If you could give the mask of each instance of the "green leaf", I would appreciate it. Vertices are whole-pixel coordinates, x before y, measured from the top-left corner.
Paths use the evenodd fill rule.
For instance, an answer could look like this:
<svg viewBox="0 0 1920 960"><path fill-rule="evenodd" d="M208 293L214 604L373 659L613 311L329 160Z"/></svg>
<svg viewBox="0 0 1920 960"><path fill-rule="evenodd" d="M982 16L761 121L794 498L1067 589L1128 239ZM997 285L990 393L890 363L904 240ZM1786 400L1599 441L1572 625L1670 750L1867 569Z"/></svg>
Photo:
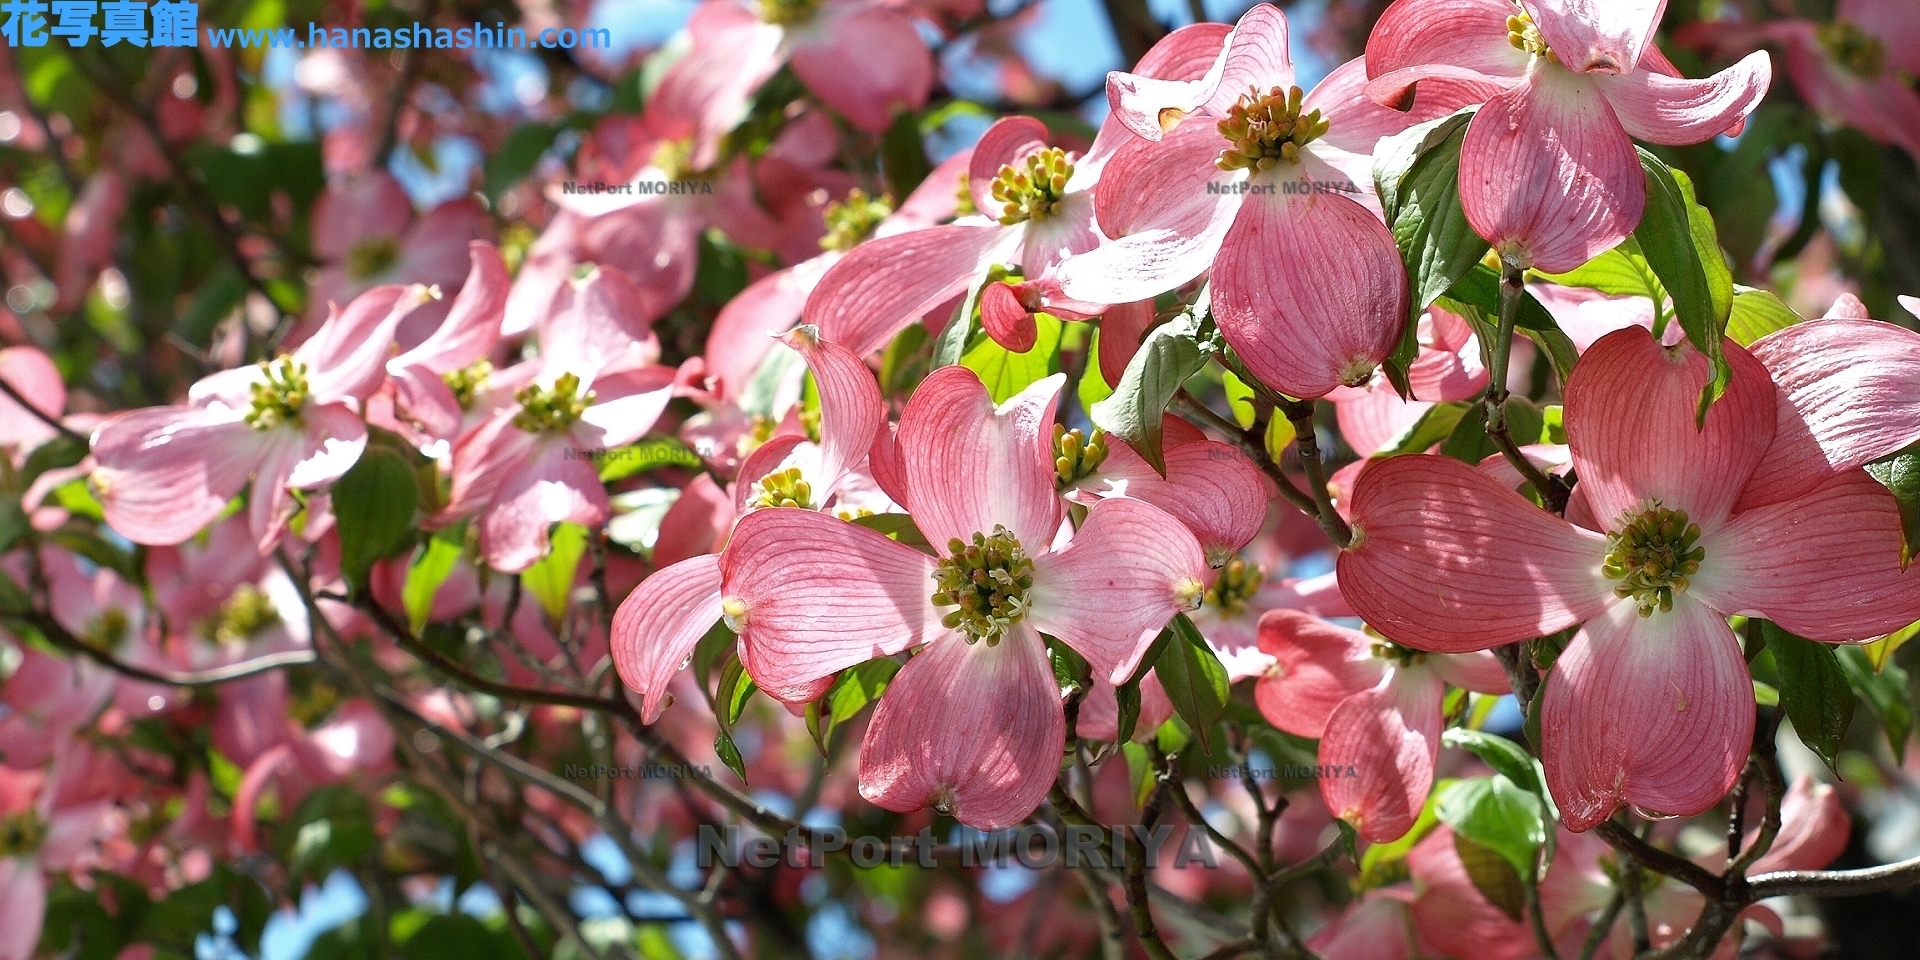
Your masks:
<svg viewBox="0 0 1920 960"><path fill-rule="evenodd" d="M1436 816L1456 834L1497 853L1509 863L1520 877L1532 877L1538 849L1546 842L1546 829L1540 799L1501 774L1492 776L1467 779L1454 783L1439 797Z"/></svg>
<svg viewBox="0 0 1920 960"><path fill-rule="evenodd" d="M1152 795L1156 782L1156 777L1150 755L1145 744L1123 741L1122 752L1128 768L1130 781L1132 785L1132 797L1135 810L1144 807Z"/></svg>
<svg viewBox="0 0 1920 960"><path fill-rule="evenodd" d="M1087 358L1084 369L1076 387L1076 393L1082 410L1089 410L1096 404L1110 396L1113 391L1112 385L1106 383L1098 359L1101 332L1097 329L1092 334L1087 349Z"/></svg>
<svg viewBox="0 0 1920 960"><path fill-rule="evenodd" d="M1518 922L1523 918L1526 899L1525 882L1510 861L1497 851L1457 833L1454 838L1455 850L1470 880L1483 897L1513 921Z"/></svg>
<svg viewBox="0 0 1920 960"><path fill-rule="evenodd" d="M743 760L735 743L727 731L723 730L718 732L715 742L715 748L716 754L728 768L734 772L744 783L747 779Z"/></svg>
<svg viewBox="0 0 1920 960"><path fill-rule="evenodd" d="M850 719L870 703L877 702L902 667L898 662L890 658L881 658L863 663L844 671L825 697L829 707L828 716L835 725Z"/></svg>
<svg viewBox="0 0 1920 960"><path fill-rule="evenodd" d="M11 498L0 499L0 554L7 552L18 541L29 533L31 526L19 500Z"/></svg>
<svg viewBox="0 0 1920 960"><path fill-rule="evenodd" d="M1383 139L1376 147L1373 173L1387 223L1400 249L1410 284L1410 312L1402 340L1387 362L1388 375L1405 394L1405 371L1418 354L1417 319L1422 311L1479 262L1490 247L1469 225L1460 201L1458 183L1461 145L1474 109L1469 109L1415 126L1400 134Z"/></svg>
<svg viewBox="0 0 1920 960"><path fill-rule="evenodd" d="M1893 655L1902 646L1916 636L1920 636L1920 620L1906 627L1883 636L1860 647L1866 654L1875 671L1879 672L1890 662Z"/></svg>
<svg viewBox="0 0 1920 960"><path fill-rule="evenodd" d="M737 723L753 693L758 689L756 683L746 675L743 663L737 656L729 659L723 669L714 700L716 718L723 731L729 731Z"/></svg>
<svg viewBox="0 0 1920 960"><path fill-rule="evenodd" d="M1542 274L1543 278L1564 286L1590 289L1612 296L1635 296L1648 298L1654 302L1657 310L1665 311L1666 289L1643 254L1633 244L1625 243L1597 256L1582 266L1561 274Z"/></svg>
<svg viewBox="0 0 1920 960"><path fill-rule="evenodd" d="M882 513L855 518L849 522L878 532L900 543L928 552L932 549L924 534L913 521L910 515L902 513Z"/></svg>
<svg viewBox="0 0 1920 960"><path fill-rule="evenodd" d="M604 483L609 483L662 466L672 465L693 468L702 467L702 461L692 450L676 439L667 437L654 437L606 452L600 459L598 470L599 479Z"/></svg>
<svg viewBox="0 0 1920 960"><path fill-rule="evenodd" d="M83 438L76 438L61 434L36 447L27 457L20 470L19 487L24 490L48 470L71 468L80 463L89 451L88 442Z"/></svg>
<svg viewBox="0 0 1920 960"><path fill-rule="evenodd" d="M419 497L412 468L403 455L387 447L370 444L357 463L334 485L331 499L340 543L342 576L352 585L363 584L372 565L405 544Z"/></svg>
<svg viewBox="0 0 1920 960"><path fill-rule="evenodd" d="M1210 752L1209 731L1224 713L1230 690L1228 674L1216 655L1184 613L1176 616L1167 629L1173 634L1155 665L1156 673L1176 712L1199 737L1202 747Z"/></svg>
<svg viewBox="0 0 1920 960"><path fill-rule="evenodd" d="M134 556L81 524L69 523L48 534L48 539L72 552L79 554L99 566L114 570L129 582L137 584L144 581L142 567Z"/></svg>
<svg viewBox="0 0 1920 960"><path fill-rule="evenodd" d="M1231 371L1222 371L1222 387L1234 422L1243 429L1251 428L1257 420L1257 413L1253 400L1256 392Z"/></svg>
<svg viewBox="0 0 1920 960"><path fill-rule="evenodd" d="M928 175L932 169L926 154L921 128L922 117L910 111L899 115L882 137L880 152L885 180L896 206L910 194Z"/></svg>
<svg viewBox="0 0 1920 960"><path fill-rule="evenodd" d="M1116 742L1127 743L1131 740L1136 728L1141 707L1141 695L1138 681L1134 680L1116 687Z"/></svg>
<svg viewBox="0 0 1920 960"><path fill-rule="evenodd" d="M368 859L374 851L376 842L372 811L366 798L350 785L336 785L318 789L308 794L277 833L292 872L295 877L323 877L337 867L350 867Z"/></svg>
<svg viewBox="0 0 1920 960"><path fill-rule="evenodd" d="M1724 393L1731 373L1722 352L1722 341L1731 309L1733 294L1731 276L1715 237L1711 215L1696 203L1690 179L1642 149L1640 153L1647 189L1646 211L1632 239L1669 294L1675 314L1691 343L1711 361L1714 376L1700 396L1696 419L1703 424L1708 407Z"/></svg>
<svg viewBox="0 0 1920 960"><path fill-rule="evenodd" d="M1449 438L1474 405L1459 401L1434 404L1411 425L1373 454L1377 458L1424 452Z"/></svg>
<svg viewBox="0 0 1920 960"><path fill-rule="evenodd" d="M1499 449L1486 434L1484 417L1472 414L1461 416L1453 431L1442 446L1440 453L1476 465L1488 457L1499 454ZM1506 406L1506 418L1508 429L1515 442L1521 444L1534 443L1544 430L1544 418L1539 408L1523 398L1510 397Z"/></svg>
<svg viewBox="0 0 1920 960"><path fill-rule="evenodd" d="M1044 313L1035 315L1037 336L1034 348L1023 353L1012 353L989 336L963 354L959 363L978 374L994 402L1002 403L1030 385L1058 371L1059 361L1058 351L1064 325L1060 320Z"/></svg>
<svg viewBox="0 0 1920 960"><path fill-rule="evenodd" d="M560 128L553 123L529 122L514 128L495 151L488 156L485 166L484 188L488 196L496 201L534 169L541 157L551 147Z"/></svg>
<svg viewBox="0 0 1920 960"><path fill-rule="evenodd" d="M1519 744L1497 735L1463 728L1452 728L1444 731L1442 745L1466 750L1478 757L1497 773L1501 774L1520 787L1536 793L1544 788L1535 775L1534 760Z"/></svg>
<svg viewBox="0 0 1920 960"><path fill-rule="evenodd" d="M1880 722L1891 749L1898 762L1904 763L1905 750L1912 728L1912 706L1906 672L1896 664L1888 663L1877 673L1865 651L1849 644L1835 649L1839 664L1852 688L1863 697Z"/></svg>
<svg viewBox="0 0 1920 960"><path fill-rule="evenodd" d="M403 604L412 631L417 635L429 622L433 603L439 588L451 574L464 551L466 524L460 523L440 530L415 550L402 591Z"/></svg>
<svg viewBox="0 0 1920 960"><path fill-rule="evenodd" d="M1087 689L1091 681L1090 667L1082 656L1064 643L1050 637L1045 641L1056 682L1063 698L1078 690Z"/></svg>
<svg viewBox="0 0 1920 960"><path fill-rule="evenodd" d="M549 553L519 575L523 589L532 595L551 619L557 621L564 618L572 591L579 562L585 554L588 542L588 530L577 524L562 521L551 532Z"/></svg>
<svg viewBox="0 0 1920 960"><path fill-rule="evenodd" d="M1779 695L1783 706L1801 740L1832 768L1836 765L1841 744L1853 714L1856 700L1833 646L1798 637L1770 622L1761 621L1761 629L1780 675Z"/></svg>
<svg viewBox="0 0 1920 960"><path fill-rule="evenodd" d="M926 358L921 353L928 343L929 335L923 324L915 323L909 325L890 341L883 354L879 383L883 394L890 395L907 392L926 372Z"/></svg>
<svg viewBox="0 0 1920 960"><path fill-rule="evenodd" d="M1735 286L1726 332L1728 336L1743 347L1748 347L1766 335L1799 323L1803 319L1772 292L1751 287Z"/></svg>
<svg viewBox="0 0 1920 960"><path fill-rule="evenodd" d="M1088 412L1093 423L1118 439L1126 442L1163 476L1166 471L1161 441L1164 414L1176 391L1208 362L1208 355L1198 340L1200 321L1190 312L1151 330L1128 364L1111 396L1095 404Z"/></svg>
<svg viewBox="0 0 1920 960"><path fill-rule="evenodd" d="M1920 443L1891 456L1865 465L1867 473L1892 493L1896 501L1901 519L1903 539L1900 561L1903 570L1911 565L1920 548Z"/></svg>

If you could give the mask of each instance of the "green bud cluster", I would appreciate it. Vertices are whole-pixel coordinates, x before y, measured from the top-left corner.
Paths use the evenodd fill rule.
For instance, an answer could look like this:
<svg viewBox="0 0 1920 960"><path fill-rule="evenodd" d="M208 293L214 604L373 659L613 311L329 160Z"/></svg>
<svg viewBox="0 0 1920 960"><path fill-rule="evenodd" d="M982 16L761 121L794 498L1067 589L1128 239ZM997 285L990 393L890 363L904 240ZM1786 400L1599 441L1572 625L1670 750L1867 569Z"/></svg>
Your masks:
<svg viewBox="0 0 1920 960"><path fill-rule="evenodd" d="M881 221L893 211L892 198L888 196L873 198L860 188L853 188L845 200L828 204L823 214L828 233L819 240L822 249L832 251L849 250L870 236Z"/></svg>
<svg viewBox="0 0 1920 960"><path fill-rule="evenodd" d="M1261 566L1247 563L1244 559L1235 558L1220 569L1213 584L1204 594L1203 603L1207 606L1218 610L1225 615L1234 615L1242 612L1263 583L1265 571Z"/></svg>
<svg viewBox="0 0 1920 960"><path fill-rule="evenodd" d="M1109 450L1104 431L1096 427L1090 437L1077 428L1070 430L1056 423L1054 431L1054 447L1057 487L1063 489L1095 472L1108 456Z"/></svg>
<svg viewBox="0 0 1920 960"><path fill-rule="evenodd" d="M593 391L580 392L580 377L570 372L556 379L550 387L532 384L520 389L515 396L522 409L514 417L515 426L529 433L559 433L570 429L594 401Z"/></svg>
<svg viewBox="0 0 1920 960"><path fill-rule="evenodd" d="M784 26L790 26L811 21L819 9L819 0L761 0L761 19L767 23Z"/></svg>
<svg viewBox="0 0 1920 960"><path fill-rule="evenodd" d="M448 387L463 410L470 410L478 394L484 387L493 370L491 363L487 360L482 359L466 367L443 374L441 379Z"/></svg>
<svg viewBox="0 0 1920 960"><path fill-rule="evenodd" d="M39 848L47 833L33 810L29 809L9 816L0 816L0 858L30 856Z"/></svg>
<svg viewBox="0 0 1920 960"><path fill-rule="evenodd" d="M1387 661L1401 667L1411 666L1423 662L1426 655L1424 652L1400 645L1391 641L1380 638L1374 640L1371 646L1371 654L1374 658Z"/></svg>
<svg viewBox="0 0 1920 960"><path fill-rule="evenodd" d="M1030 156L1021 164L1004 164L990 187L990 195L1004 207L998 222L1004 225L1013 225L1023 222L1044 220L1055 212L1062 198L1075 166L1061 148L1047 148Z"/></svg>
<svg viewBox="0 0 1920 960"><path fill-rule="evenodd" d="M348 252L344 266L349 277L355 281L364 280L383 272L397 263L400 258L400 247L398 238L384 235L367 239L353 246Z"/></svg>
<svg viewBox="0 0 1920 960"><path fill-rule="evenodd" d="M948 556L935 568L936 591L931 598L934 605L958 607L942 617L942 625L965 633L969 643L985 640L989 646L995 645L1027 614L1034 565L1015 537L1003 526L997 525L991 535L974 534L971 545L955 537L948 543Z"/></svg>
<svg viewBox="0 0 1920 960"><path fill-rule="evenodd" d="M803 509L814 509L813 493L810 484L804 479L799 467L790 467L767 475L753 485L755 493L749 505L755 508L782 507L795 507Z"/></svg>
<svg viewBox="0 0 1920 960"><path fill-rule="evenodd" d="M279 612L267 594L252 584L242 584L233 593L222 607L211 629L212 639L224 643L243 643L282 621Z"/></svg>
<svg viewBox="0 0 1920 960"><path fill-rule="evenodd" d="M298 424L303 407L310 396L306 366L289 356L283 356L274 361L260 361L264 379L251 385L251 407L245 418L246 422L257 430L265 431L287 424Z"/></svg>
<svg viewBox="0 0 1920 960"><path fill-rule="evenodd" d="M1686 512L1662 507L1656 501L1624 521L1620 529L1609 537L1610 549L1601 568L1606 577L1620 581L1613 589L1617 596L1634 600L1642 617L1650 616L1656 608L1663 612L1671 611L1674 597L1688 588L1690 577L1696 574L1705 555L1704 549L1696 546L1701 534L1699 526L1689 522Z"/></svg>
<svg viewBox="0 0 1920 960"><path fill-rule="evenodd" d="M956 193L956 202L955 217L969 216L979 213L974 201L970 185L970 174L966 171L960 171Z"/></svg>
<svg viewBox="0 0 1920 960"><path fill-rule="evenodd" d="M1215 162L1220 169L1229 171L1243 169L1262 172L1281 164L1298 162L1300 149L1326 134L1330 124L1316 109L1302 115L1304 92L1296 85L1285 90L1274 85L1265 95L1253 86L1229 109L1228 116L1219 122L1218 131L1230 144Z"/></svg>
<svg viewBox="0 0 1920 960"><path fill-rule="evenodd" d="M1819 28L1818 39L1831 56L1851 73L1860 78L1871 80L1880 78L1886 72L1886 43L1880 38L1864 31L1857 25L1847 20L1836 20Z"/></svg>

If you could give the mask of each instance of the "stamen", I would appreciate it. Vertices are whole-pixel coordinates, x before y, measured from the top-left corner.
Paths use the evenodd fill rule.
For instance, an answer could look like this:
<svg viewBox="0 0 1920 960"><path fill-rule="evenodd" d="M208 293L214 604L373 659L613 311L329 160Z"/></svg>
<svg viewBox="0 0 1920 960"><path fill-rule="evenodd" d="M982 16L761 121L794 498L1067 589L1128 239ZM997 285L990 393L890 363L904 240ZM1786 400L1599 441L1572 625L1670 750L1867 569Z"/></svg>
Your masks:
<svg viewBox="0 0 1920 960"><path fill-rule="evenodd" d="M281 622L281 616L268 594L251 584L241 584L232 594L220 611L210 630L211 638L220 643L243 643L255 637L265 630Z"/></svg>
<svg viewBox="0 0 1920 960"><path fill-rule="evenodd" d="M761 19L766 23L784 26L790 26L811 21L819 9L819 0L761 0Z"/></svg>
<svg viewBox="0 0 1920 960"><path fill-rule="evenodd" d="M451 391L462 410L470 410L479 392L483 389L492 372L492 365L488 360L482 359L467 367L443 374L442 379Z"/></svg>
<svg viewBox="0 0 1920 960"><path fill-rule="evenodd" d="M283 356L274 361L260 361L264 379L251 385L251 407L244 419L257 430L266 431L285 424L297 424L309 394L306 366L289 356Z"/></svg>
<svg viewBox="0 0 1920 960"><path fill-rule="evenodd" d="M1027 157L1023 164L1007 164L1002 166L990 189L990 195L1004 207L998 221L1004 225L1012 225L1028 221L1042 221L1055 213L1075 167L1066 152L1059 148L1047 148Z"/></svg>
<svg viewBox="0 0 1920 960"><path fill-rule="evenodd" d="M964 633L969 643L985 640L990 647L997 644L1029 611L1028 593L1033 585L1033 563L1014 536L998 524L990 535L974 534L971 545L955 537L948 544L949 556L941 561L934 572L936 591L931 597L934 605L957 607L943 616L942 625Z"/></svg>
<svg viewBox="0 0 1920 960"><path fill-rule="evenodd" d="M1668 613L1672 608L1675 596L1688 590L1690 576L1697 574L1706 551L1695 545L1702 534L1698 525L1690 522L1685 511L1666 509L1655 501L1621 516L1618 531L1609 536L1610 550L1603 562L1602 572L1609 578L1620 581L1613 590L1617 596L1634 601L1642 617L1650 616L1655 609Z"/></svg>
<svg viewBox="0 0 1920 960"><path fill-rule="evenodd" d="M799 468L791 467L768 474L751 486L755 494L749 501L749 508L797 507L803 509L814 509L813 493L810 485L804 478Z"/></svg>
<svg viewBox="0 0 1920 960"><path fill-rule="evenodd" d="M1297 85L1285 89L1275 86L1264 94L1253 86L1230 109L1227 117L1219 122L1218 131L1230 143L1215 162L1220 169L1229 171L1242 169L1263 172L1284 163L1298 163L1301 149L1327 133L1330 124L1317 109L1301 114L1304 92Z"/></svg>
<svg viewBox="0 0 1920 960"><path fill-rule="evenodd" d="M1846 20L1836 20L1819 28L1817 38L1832 58L1857 77L1869 80L1879 79L1884 73L1886 65L1886 45L1882 39L1864 31L1858 25Z"/></svg>
<svg viewBox="0 0 1920 960"><path fill-rule="evenodd" d="M1264 581L1265 569L1237 558L1227 563L1217 574L1213 585L1204 595L1203 602L1206 606L1218 610L1222 615L1233 616L1243 612Z"/></svg>
<svg viewBox="0 0 1920 960"><path fill-rule="evenodd" d="M1507 18L1508 40L1513 47L1535 56L1557 59L1529 15L1523 11Z"/></svg>
<svg viewBox="0 0 1920 960"><path fill-rule="evenodd" d="M1057 488L1064 489L1095 472L1107 457L1109 450L1103 429L1095 428L1090 437L1077 428L1070 430L1056 423L1054 431L1054 446Z"/></svg>
<svg viewBox="0 0 1920 960"><path fill-rule="evenodd" d="M823 215L828 231L820 241L820 248L831 251L846 251L869 237L882 220L893 211L891 195L873 199L863 190L856 188L851 190L845 200L828 204Z"/></svg>
<svg viewBox="0 0 1920 960"><path fill-rule="evenodd" d="M580 378L571 372L558 377L549 388L533 383L517 391L516 398L522 409L514 416L514 425L524 431L531 433L559 433L570 429L594 401L594 391L579 392Z"/></svg>

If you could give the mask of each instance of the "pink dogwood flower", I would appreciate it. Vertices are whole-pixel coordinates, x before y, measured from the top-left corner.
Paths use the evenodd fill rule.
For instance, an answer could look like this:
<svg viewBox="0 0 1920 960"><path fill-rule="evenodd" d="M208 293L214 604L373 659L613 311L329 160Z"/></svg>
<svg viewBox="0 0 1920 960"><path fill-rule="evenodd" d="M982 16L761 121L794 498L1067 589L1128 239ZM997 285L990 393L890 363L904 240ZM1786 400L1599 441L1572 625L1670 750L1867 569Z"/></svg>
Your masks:
<svg viewBox="0 0 1920 960"><path fill-rule="evenodd" d="M394 394L395 412L433 438L451 440L460 430L464 407L455 387L471 388L475 379L484 376L484 369L473 366L486 360L499 339L509 285L505 263L492 243L476 240L469 244L470 270L446 317L424 340L388 359L385 366Z"/></svg>
<svg viewBox="0 0 1920 960"><path fill-rule="evenodd" d="M394 330L404 317L431 298L424 287L383 286L369 291L338 310L292 354L208 376L190 388L188 405L136 409L105 420L93 434L92 449L97 466L91 478L109 525L134 542L158 545L181 544L220 515L229 500L252 480L248 517L259 551L269 553L299 506L292 492L324 489L357 462L367 440L361 405L383 382Z"/></svg>
<svg viewBox="0 0 1920 960"><path fill-rule="evenodd" d="M1454 107L1484 101L1470 123L1461 149L1459 185L1467 220L1506 263L1552 272L1568 271L1621 242L1638 226L1646 203L1644 174L1632 139L1667 145L1695 144L1735 128L1766 94L1771 77L1770 59L1761 51L1704 80L1684 80L1651 41L1666 0L1600 3L1587 0L1395 0L1376 24L1367 44L1368 93L1383 103L1404 103L1419 83L1416 104L1424 100Z"/></svg>
<svg viewBox="0 0 1920 960"><path fill-rule="evenodd" d="M1503 669L1490 653L1426 654L1298 611L1268 611L1260 620L1260 649L1275 658L1275 665L1255 685L1255 701L1264 716L1283 731L1320 741L1318 762L1342 772L1318 780L1322 795L1334 815L1348 821L1371 843L1389 842L1405 834L1417 818L1431 788L1440 746L1444 695L1448 684L1488 694L1509 692Z"/></svg>
<svg viewBox="0 0 1920 960"><path fill-rule="evenodd" d="M981 286L979 306L983 328L998 342L1017 353L1032 349L1037 337L1036 311L1078 321L1097 315L1114 300L1089 301L1062 291L1057 273L1063 263L1096 247L1106 238L1095 221L1094 189L1108 160L1132 137L1111 115L1084 156L1046 145L1046 126L1029 117L1007 117L995 123L972 149L966 172L967 200L974 212L949 225L879 239L856 248L822 278L804 313L827 337L861 354L877 349L909 323L983 283L994 266L1015 268L1019 276ZM1221 50L1227 28L1218 24L1198 24L1175 30L1149 50L1135 69L1148 76L1183 80L1202 75ZM1149 299L1157 290L1133 300Z"/></svg>
<svg viewBox="0 0 1920 960"><path fill-rule="evenodd" d="M1418 324L1419 352L1407 371L1413 396L1402 399L1380 370L1364 385L1338 387L1326 396L1334 405L1340 434L1358 455L1367 458L1419 422L1437 403L1472 399L1485 387L1489 377L1481 361L1479 342L1464 319L1446 310L1431 308L1423 312Z"/></svg>
<svg viewBox="0 0 1920 960"><path fill-rule="evenodd" d="M1894 145L1920 160L1920 94L1910 85L1911 76L1920 73L1920 24L1900 0L1840 0L1827 24L1793 17L1756 24L1722 21L1701 21L1687 24L1674 38L1681 44L1718 52L1750 50L1764 43L1778 43L1784 52L1786 72L1808 106L1826 118L1851 126L1878 143Z"/></svg>
<svg viewBox="0 0 1920 960"><path fill-rule="evenodd" d="M841 669L918 647L879 701L860 754L860 793L883 808L904 812L928 806L981 829L1005 828L1032 813L1052 783L1064 743L1064 713L1042 634L1056 637L1085 658L1096 676L1122 683L1130 676L1156 628L1200 600L1209 574L1199 545L1180 522L1144 502L1117 498L1096 504L1066 546L1056 548L1063 515L1051 453L1051 428L1063 375L1043 379L996 408L974 372L958 366L938 369L921 384L902 415L897 444L906 505L935 551L931 556L866 528L810 511L760 510L741 520L723 558L723 614L742 637L747 672L771 695L792 702Z"/></svg>
<svg viewBox="0 0 1920 960"><path fill-rule="evenodd" d="M1727 393L1696 428L1693 403L1710 375L1708 360L1690 346L1661 347L1644 328L1632 327L1605 336L1585 354L1566 386L1565 423L1580 499L1601 530L1584 529L1548 513L1479 470L1449 458L1419 455L1376 461L1361 474L1352 497L1353 543L1338 560L1339 583L1356 612L1395 642L1440 654L1483 650L1584 624L1546 678L1542 752L1548 783L1570 828L1586 831L1625 804L1664 814L1691 815L1714 805L1732 785L1746 759L1754 721L1750 676L1728 615L1762 616L1797 634L1828 642L1873 637L1920 619L1920 571L1901 569L1900 517L1892 495L1861 470L1839 473L1795 498L1737 511L1775 434L1776 391L1765 367L1730 340L1723 347L1734 375Z"/></svg>
<svg viewBox="0 0 1920 960"><path fill-rule="evenodd" d="M694 166L706 167L719 158L720 139L744 117L752 95L786 63L816 96L857 127L874 134L886 130L895 111L923 107L934 79L934 61L909 15L893 5L869 0L761 0L752 4L731 0L707 0L695 10L686 27L692 49L665 72L648 105L649 114L663 113L686 118L672 136L692 136Z"/></svg>
<svg viewBox="0 0 1920 960"><path fill-rule="evenodd" d="M63 415L67 399L67 390L58 369L45 353L34 347L19 346L0 349L0 378L36 410L48 417L57 419ZM28 451L57 435L57 431L41 417L24 408L5 393L0 393L0 447L10 451Z"/></svg>
<svg viewBox="0 0 1920 960"><path fill-rule="evenodd" d="M604 521L611 512L594 454L623 446L647 433L664 409L673 392L674 369L652 364L658 351L638 289L617 271L598 270L563 287L538 335L541 355L497 375L516 387L514 403L502 406L460 438L453 448L451 499L436 519L443 524L478 514L481 550L491 567L504 572L522 572L549 552L549 526L562 520L590 526Z"/></svg>
<svg viewBox="0 0 1920 960"><path fill-rule="evenodd" d="M884 401L872 373L856 355L819 337L812 327L800 327L782 339L804 356L819 386L821 401L820 441L816 444L801 437L776 438L761 447L743 464L736 486L733 516L771 508L826 510L844 506L838 499L887 421ZM722 550L667 563L644 580L617 609L612 627L613 660L624 684L641 697L643 723L654 723L667 705L666 689L686 663L700 639L722 618Z"/></svg>
<svg viewBox="0 0 1920 960"><path fill-rule="evenodd" d="M1096 191L1099 224L1114 241L1062 265L1059 284L1067 297L1114 304L1148 299L1212 270L1212 311L1216 324L1253 373L1274 387L1297 397L1321 397L1337 386L1364 384L1397 342L1405 321L1408 287L1398 251L1371 198L1371 150L1380 137L1419 120L1383 109L1360 94L1361 64L1346 64L1309 94L1295 86L1284 14L1267 3L1246 12L1206 76L1193 80L1167 80L1116 72L1107 81L1114 118L1137 136L1117 151Z"/></svg>
<svg viewBox="0 0 1920 960"><path fill-rule="evenodd" d="M1920 334L1894 324L1869 319L1864 305L1851 295L1843 295L1822 319L1797 324L1764 337L1753 345L1753 354L1769 372L1779 389L1779 415L1771 453L1760 471L1790 492L1897 452L1920 441Z"/></svg>

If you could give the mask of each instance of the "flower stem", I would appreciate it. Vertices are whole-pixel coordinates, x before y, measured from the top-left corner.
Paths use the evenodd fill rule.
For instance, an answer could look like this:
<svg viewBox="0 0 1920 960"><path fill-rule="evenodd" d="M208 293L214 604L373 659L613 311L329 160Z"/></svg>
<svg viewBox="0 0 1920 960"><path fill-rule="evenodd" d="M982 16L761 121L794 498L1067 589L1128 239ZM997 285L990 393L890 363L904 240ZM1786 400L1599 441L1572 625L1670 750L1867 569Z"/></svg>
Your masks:
<svg viewBox="0 0 1920 960"><path fill-rule="evenodd" d="M1314 423L1315 402L1310 401L1288 402L1283 409L1294 429L1298 449L1308 481L1309 490L1316 507L1316 516L1322 527L1336 544L1343 549L1350 545L1353 539L1351 529L1335 508L1326 484L1325 468L1318 447Z"/></svg>
<svg viewBox="0 0 1920 960"><path fill-rule="evenodd" d="M1527 458L1513 439L1506 418L1506 405L1510 395L1508 385L1511 350L1521 300L1525 293L1523 268L1504 262L1499 293L1498 325L1495 342L1488 349L1489 386L1483 402L1486 434L1504 456L1538 493L1547 509L1557 515L1564 513L1569 490L1563 481L1544 472Z"/></svg>

